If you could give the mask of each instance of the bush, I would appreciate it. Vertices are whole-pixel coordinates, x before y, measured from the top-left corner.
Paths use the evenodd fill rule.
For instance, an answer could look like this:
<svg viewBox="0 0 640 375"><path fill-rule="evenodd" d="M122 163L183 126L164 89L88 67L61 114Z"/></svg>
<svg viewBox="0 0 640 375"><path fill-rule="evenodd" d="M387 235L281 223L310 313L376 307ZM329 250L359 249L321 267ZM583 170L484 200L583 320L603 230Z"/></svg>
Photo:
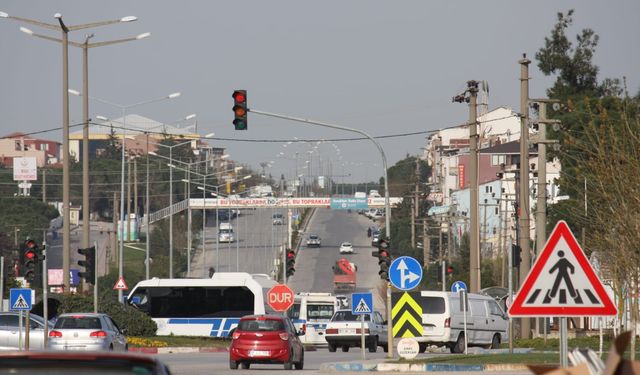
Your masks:
<svg viewBox="0 0 640 375"><path fill-rule="evenodd" d="M151 336L155 335L157 329L157 325L152 319L142 312L128 305L123 305L119 303L114 299L102 298L99 303L98 308L98 312L107 314L111 317L121 330L126 330L126 336ZM49 317L57 316L64 313L79 312L93 312L93 298L81 295L56 295L54 302L52 297L49 303ZM34 306L33 312L42 314L42 302Z"/></svg>

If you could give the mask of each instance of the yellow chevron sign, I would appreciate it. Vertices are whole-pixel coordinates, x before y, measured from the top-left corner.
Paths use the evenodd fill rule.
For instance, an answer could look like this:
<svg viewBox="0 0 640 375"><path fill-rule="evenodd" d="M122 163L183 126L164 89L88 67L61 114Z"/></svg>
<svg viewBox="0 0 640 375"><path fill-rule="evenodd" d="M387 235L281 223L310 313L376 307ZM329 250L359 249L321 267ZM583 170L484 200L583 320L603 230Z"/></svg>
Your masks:
<svg viewBox="0 0 640 375"><path fill-rule="evenodd" d="M420 292L408 293L410 292L405 292L401 293L392 293L392 311L393 337L398 338L417 337L423 335L422 318L422 308L418 301L420 297Z"/></svg>

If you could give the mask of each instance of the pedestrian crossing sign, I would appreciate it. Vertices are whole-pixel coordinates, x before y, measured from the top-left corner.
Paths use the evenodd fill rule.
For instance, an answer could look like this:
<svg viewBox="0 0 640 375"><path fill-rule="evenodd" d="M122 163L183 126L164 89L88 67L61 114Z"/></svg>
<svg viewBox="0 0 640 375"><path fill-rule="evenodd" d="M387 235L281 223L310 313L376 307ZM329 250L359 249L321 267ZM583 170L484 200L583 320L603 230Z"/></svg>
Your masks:
<svg viewBox="0 0 640 375"><path fill-rule="evenodd" d="M373 300L372 293L352 293L352 314L356 315L371 314L373 311Z"/></svg>
<svg viewBox="0 0 640 375"><path fill-rule="evenodd" d="M550 235L542 251L523 283L508 311L510 316L546 317L553 316L563 317L576 316L607 316L616 315L617 310L606 290L585 255L566 222L559 221Z"/></svg>

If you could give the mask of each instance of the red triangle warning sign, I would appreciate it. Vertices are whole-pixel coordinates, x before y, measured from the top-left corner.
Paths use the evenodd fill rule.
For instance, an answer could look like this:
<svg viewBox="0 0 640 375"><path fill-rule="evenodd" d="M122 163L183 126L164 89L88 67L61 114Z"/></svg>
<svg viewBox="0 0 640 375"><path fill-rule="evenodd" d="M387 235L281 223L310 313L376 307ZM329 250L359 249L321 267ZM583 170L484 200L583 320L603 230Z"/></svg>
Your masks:
<svg viewBox="0 0 640 375"><path fill-rule="evenodd" d="M115 290L127 290L129 289L123 277L120 277L118 281L116 283L113 288Z"/></svg>
<svg viewBox="0 0 640 375"><path fill-rule="evenodd" d="M565 221L559 221L550 235L541 253L526 278L508 311L510 316L546 317L553 316L563 317L570 316L606 316L615 315L617 310L602 284Z"/></svg>

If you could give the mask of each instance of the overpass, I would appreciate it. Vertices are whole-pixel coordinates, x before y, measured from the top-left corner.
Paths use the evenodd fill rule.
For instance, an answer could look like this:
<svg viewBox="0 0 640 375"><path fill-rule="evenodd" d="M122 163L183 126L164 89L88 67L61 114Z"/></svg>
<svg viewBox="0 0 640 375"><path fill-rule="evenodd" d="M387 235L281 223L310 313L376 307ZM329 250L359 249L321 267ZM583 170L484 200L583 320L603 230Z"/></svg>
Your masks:
<svg viewBox="0 0 640 375"><path fill-rule="evenodd" d="M317 208L321 207L341 209L356 209L383 208L385 203L385 197L356 198L350 197L272 197L250 198L228 198L200 198L184 200L173 205L154 212L149 215L149 223L153 223L171 215L175 214L190 208L193 210L202 210L255 208L295 208L308 207ZM396 197L389 197L391 207L395 207L402 202L402 198Z"/></svg>

